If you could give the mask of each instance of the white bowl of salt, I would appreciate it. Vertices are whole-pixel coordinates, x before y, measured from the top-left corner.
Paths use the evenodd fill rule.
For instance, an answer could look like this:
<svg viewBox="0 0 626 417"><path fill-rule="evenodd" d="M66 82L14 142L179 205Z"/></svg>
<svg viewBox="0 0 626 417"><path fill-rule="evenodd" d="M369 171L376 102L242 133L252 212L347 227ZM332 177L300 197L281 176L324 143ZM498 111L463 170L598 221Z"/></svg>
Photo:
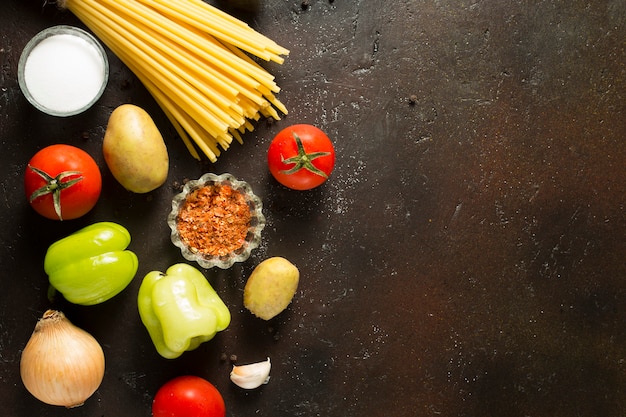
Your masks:
<svg viewBox="0 0 626 417"><path fill-rule="evenodd" d="M101 96L107 84L109 73L109 66L106 52L96 38L89 33L77 27L62 25L48 28L40 32L29 41L22 52L18 65L18 81L23 94L34 107L49 115L64 117L78 114L90 108Z"/></svg>

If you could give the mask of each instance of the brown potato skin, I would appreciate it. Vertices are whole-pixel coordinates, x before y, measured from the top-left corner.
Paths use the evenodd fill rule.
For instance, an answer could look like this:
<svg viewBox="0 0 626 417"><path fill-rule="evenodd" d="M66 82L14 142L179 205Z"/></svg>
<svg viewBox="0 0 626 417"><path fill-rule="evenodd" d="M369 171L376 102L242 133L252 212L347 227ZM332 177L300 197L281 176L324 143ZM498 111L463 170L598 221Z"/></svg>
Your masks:
<svg viewBox="0 0 626 417"><path fill-rule="evenodd" d="M135 193L147 193L161 186L166 181L169 169L169 160L167 148L160 132L151 117L143 108L130 104L123 104L116 108L110 116L102 144L104 159L112 174L121 185L128 190Z"/></svg>

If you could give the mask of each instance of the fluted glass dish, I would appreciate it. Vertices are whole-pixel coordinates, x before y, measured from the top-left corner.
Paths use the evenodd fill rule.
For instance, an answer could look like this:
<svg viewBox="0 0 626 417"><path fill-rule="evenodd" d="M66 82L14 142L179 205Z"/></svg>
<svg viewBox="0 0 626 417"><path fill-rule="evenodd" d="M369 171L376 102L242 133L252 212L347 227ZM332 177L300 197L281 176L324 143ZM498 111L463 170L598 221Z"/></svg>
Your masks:
<svg viewBox="0 0 626 417"><path fill-rule="evenodd" d="M242 262L248 259L253 249L257 248L261 241L261 233L265 226L266 220L262 212L262 201L253 192L249 184L243 181L238 180L232 175L227 173L219 175L208 173L196 180L189 181L183 186L183 191L175 196L172 201L172 209L167 219L168 224L171 230L171 242L180 249L184 258L190 261L194 261L204 268L218 267L223 269L227 269L237 262ZM207 253L205 248L192 247L181 234L179 227L179 216L184 205L193 194L204 187L212 186L228 186L242 195L250 211L250 219L245 238L239 247L224 254ZM212 212L211 207L206 207L206 212Z"/></svg>

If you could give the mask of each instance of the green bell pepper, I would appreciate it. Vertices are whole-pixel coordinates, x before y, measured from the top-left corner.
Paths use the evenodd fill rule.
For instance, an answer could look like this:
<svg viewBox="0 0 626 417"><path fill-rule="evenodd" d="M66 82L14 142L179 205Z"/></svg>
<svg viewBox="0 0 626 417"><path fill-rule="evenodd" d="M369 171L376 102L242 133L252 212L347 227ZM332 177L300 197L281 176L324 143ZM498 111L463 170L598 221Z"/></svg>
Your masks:
<svg viewBox="0 0 626 417"><path fill-rule="evenodd" d="M169 267L166 272L152 271L145 276L140 287L138 295L138 308L141 319L149 334L159 354L165 358L172 359L179 357L186 351L195 350L200 344L212 339L218 331L226 329L230 323L231 316L227 307L199 270L187 264L181 263Z"/></svg>
<svg viewBox="0 0 626 417"><path fill-rule="evenodd" d="M128 230L118 224L110 222L99 222L86 227L54 243L48 248L44 261L44 270L48 274L51 287L61 293L67 301L82 305L92 305L101 303L115 296L128 286L136 274L138 267L138 259L134 253L126 249L130 243L131 239Z"/></svg>

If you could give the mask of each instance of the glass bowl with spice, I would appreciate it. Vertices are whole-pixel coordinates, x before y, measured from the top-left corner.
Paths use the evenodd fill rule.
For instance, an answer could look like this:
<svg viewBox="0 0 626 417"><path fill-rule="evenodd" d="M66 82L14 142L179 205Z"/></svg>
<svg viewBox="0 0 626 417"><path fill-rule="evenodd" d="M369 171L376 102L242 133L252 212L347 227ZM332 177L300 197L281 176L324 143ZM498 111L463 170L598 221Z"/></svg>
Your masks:
<svg viewBox="0 0 626 417"><path fill-rule="evenodd" d="M234 263L244 261L249 258L251 251L260 245L262 231L266 222L262 210L262 202L253 192L249 184L236 178L229 173L219 175L208 173L196 180L189 181L183 186L183 191L175 196L172 202L172 209L167 220L171 230L171 239L174 245L180 248L184 258L198 263L201 267L209 269L216 266L223 269L230 268Z"/></svg>

